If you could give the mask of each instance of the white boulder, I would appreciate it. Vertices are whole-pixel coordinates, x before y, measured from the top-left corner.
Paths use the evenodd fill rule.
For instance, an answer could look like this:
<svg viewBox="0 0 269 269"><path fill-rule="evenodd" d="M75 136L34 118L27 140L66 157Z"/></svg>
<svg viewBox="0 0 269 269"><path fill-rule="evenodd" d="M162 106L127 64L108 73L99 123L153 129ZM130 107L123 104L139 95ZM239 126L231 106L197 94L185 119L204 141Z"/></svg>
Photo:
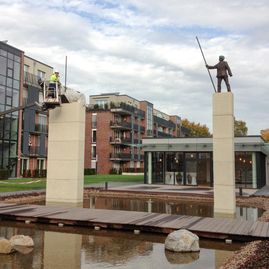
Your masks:
<svg viewBox="0 0 269 269"><path fill-rule="evenodd" d="M196 235L187 230L183 229L177 231L175 231L169 234L166 239L165 242L165 249L176 252L195 252L200 251L199 244L199 237Z"/></svg>
<svg viewBox="0 0 269 269"><path fill-rule="evenodd" d="M28 236L20 235L15 235L10 238L10 242L13 246L17 246L32 247L34 246L34 243L32 238Z"/></svg>
<svg viewBox="0 0 269 269"><path fill-rule="evenodd" d="M4 238L1 238L0 241L0 254L9 254L14 252L15 251L12 244L11 245L10 241Z"/></svg>

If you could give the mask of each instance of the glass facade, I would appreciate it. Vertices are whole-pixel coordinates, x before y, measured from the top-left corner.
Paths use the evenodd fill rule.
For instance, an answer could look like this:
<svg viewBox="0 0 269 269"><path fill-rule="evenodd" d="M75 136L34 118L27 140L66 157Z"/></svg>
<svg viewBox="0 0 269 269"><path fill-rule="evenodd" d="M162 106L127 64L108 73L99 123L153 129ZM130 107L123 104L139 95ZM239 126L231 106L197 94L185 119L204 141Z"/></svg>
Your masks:
<svg viewBox="0 0 269 269"><path fill-rule="evenodd" d="M5 111L10 109L19 105L20 79L20 73L21 58L22 52L12 47L0 42L0 111ZM0 169L8 169L10 172L10 176L15 176L17 159L18 128L18 112L14 112L6 115L0 118Z"/></svg>
<svg viewBox="0 0 269 269"><path fill-rule="evenodd" d="M211 186L213 181L212 166L212 153L208 152L152 152L152 183L168 184L177 185L194 185Z"/></svg>
<svg viewBox="0 0 269 269"><path fill-rule="evenodd" d="M152 184L190 185L197 185L207 187L213 186L213 165L212 152L151 152L152 156ZM266 172L265 163L265 155L260 152L235 152L235 179L236 187L241 186L245 188L259 188L265 185ZM150 174L147 170L146 177ZM146 166L150 168L150 165Z"/></svg>

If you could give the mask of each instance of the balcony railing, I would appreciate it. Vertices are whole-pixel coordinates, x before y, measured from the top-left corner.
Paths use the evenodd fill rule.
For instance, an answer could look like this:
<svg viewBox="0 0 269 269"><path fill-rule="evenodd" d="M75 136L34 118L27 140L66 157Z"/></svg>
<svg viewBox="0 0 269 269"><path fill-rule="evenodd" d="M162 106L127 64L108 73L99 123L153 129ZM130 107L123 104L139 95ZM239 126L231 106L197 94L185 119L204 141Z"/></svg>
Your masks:
<svg viewBox="0 0 269 269"><path fill-rule="evenodd" d="M131 129L131 124L130 122L118 121L110 121L110 127L113 128L127 129Z"/></svg>
<svg viewBox="0 0 269 269"><path fill-rule="evenodd" d="M29 155L32 156L39 156L40 151L40 147L36 146L30 146L29 149Z"/></svg>
<svg viewBox="0 0 269 269"><path fill-rule="evenodd" d="M113 160L129 161L131 160L131 154L129 153L110 153L110 159Z"/></svg>
<svg viewBox="0 0 269 269"><path fill-rule="evenodd" d="M128 112L125 114L135 114L137 116L141 118L145 118L145 113L144 111L139 109L135 107L122 102L120 103L115 103L111 102L110 105L111 111L114 112Z"/></svg>
<svg viewBox="0 0 269 269"><path fill-rule="evenodd" d="M131 142L131 138L124 138L114 137L110 137L110 143L113 144L131 144L132 140Z"/></svg>
<svg viewBox="0 0 269 269"><path fill-rule="evenodd" d="M173 137L173 135L171 134L159 131L157 131L158 137L162 137L166 138Z"/></svg>
<svg viewBox="0 0 269 269"><path fill-rule="evenodd" d="M156 123L160 126L168 128L172 128L175 129L176 125L176 124L169 120L166 120L156 116L154 116L154 123Z"/></svg>

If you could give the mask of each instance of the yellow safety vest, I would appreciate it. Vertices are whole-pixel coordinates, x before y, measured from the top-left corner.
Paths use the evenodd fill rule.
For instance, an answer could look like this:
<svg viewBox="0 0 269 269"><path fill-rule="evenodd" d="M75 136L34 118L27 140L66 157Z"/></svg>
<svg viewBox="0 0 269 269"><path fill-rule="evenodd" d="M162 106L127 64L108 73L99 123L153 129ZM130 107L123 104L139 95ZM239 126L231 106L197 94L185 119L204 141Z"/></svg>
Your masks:
<svg viewBox="0 0 269 269"><path fill-rule="evenodd" d="M50 82L53 82L51 83L55 82L59 82L59 76L57 77L55 73L53 73L50 78Z"/></svg>

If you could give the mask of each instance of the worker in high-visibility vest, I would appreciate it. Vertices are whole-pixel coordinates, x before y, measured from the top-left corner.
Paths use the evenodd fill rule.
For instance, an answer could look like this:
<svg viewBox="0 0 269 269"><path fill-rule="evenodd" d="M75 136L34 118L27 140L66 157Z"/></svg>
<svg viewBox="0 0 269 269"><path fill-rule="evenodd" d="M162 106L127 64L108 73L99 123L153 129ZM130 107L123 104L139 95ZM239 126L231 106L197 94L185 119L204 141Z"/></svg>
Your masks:
<svg viewBox="0 0 269 269"><path fill-rule="evenodd" d="M50 93L49 94L50 97L55 98L56 96L56 90L58 87L58 91L59 89L61 84L60 81L59 71L53 71L55 72L51 75L50 80L49 87L50 89L54 89L54 92ZM57 87L56 86L57 83Z"/></svg>
<svg viewBox="0 0 269 269"><path fill-rule="evenodd" d="M53 71L55 72L51 75L50 79L50 83L53 83L60 82L60 78L59 73L58 71Z"/></svg>

